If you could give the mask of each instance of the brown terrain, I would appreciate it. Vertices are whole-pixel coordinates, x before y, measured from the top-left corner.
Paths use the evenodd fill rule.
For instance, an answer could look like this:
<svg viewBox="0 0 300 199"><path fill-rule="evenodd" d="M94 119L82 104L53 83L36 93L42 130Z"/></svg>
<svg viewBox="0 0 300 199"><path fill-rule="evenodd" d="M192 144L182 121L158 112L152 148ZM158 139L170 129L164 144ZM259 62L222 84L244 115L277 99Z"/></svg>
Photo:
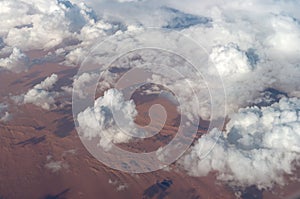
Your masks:
<svg viewBox="0 0 300 199"><path fill-rule="evenodd" d="M116 198L168 198L177 199L223 198L235 198L234 190L224 183L217 181L214 174L203 177L189 177L186 172L173 163L168 169L142 174L129 174L108 168L90 155L81 142L74 127L72 115L71 96L66 96L60 99L57 105L64 104L62 108L49 111L44 110L31 104L16 106L8 96L20 95L53 73L58 74L59 80L54 89L58 91L62 85L71 85L71 77L77 72L75 68L61 66L55 63L48 63L41 65L36 65L26 72L18 74L7 72L0 72L0 101L9 103L13 119L4 123L0 123L0 199L74 199L81 198L85 199ZM177 130L179 116L175 106L167 100L156 96L151 96L141 101L137 93L133 98L137 104L138 116L135 122L141 125L147 125L149 121L148 111L150 106L154 104L161 104L166 108L168 115L166 123L159 135L141 142L134 142L131 150L154 150L167 143L172 139ZM289 193L295 193L299 190L300 182L291 184L282 189L277 187L272 191L259 191L254 187L250 187L244 191L242 198L281 198ZM197 137L201 137L208 122L201 121ZM159 115L156 122L160 122ZM122 147L129 148L127 145Z"/></svg>

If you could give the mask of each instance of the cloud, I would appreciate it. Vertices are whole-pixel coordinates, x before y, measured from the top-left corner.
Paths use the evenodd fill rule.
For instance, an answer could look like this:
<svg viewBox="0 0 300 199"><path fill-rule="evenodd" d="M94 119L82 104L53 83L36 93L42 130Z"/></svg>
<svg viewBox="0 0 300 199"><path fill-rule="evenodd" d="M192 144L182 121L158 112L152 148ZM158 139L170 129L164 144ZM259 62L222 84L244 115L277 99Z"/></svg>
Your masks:
<svg viewBox="0 0 300 199"><path fill-rule="evenodd" d="M87 139L99 138L99 146L100 146L107 150L110 149L112 143L122 143L127 142L132 138L123 132L135 131L134 118L137 114L133 100L125 100L122 93L115 89L110 89L105 92L103 97L99 97L95 102L93 107L89 107L82 112L78 113L77 119L80 130L81 136ZM116 112L122 120L118 120L118 125L113 117L116 117Z"/></svg>
<svg viewBox="0 0 300 199"><path fill-rule="evenodd" d="M47 162L44 167L50 170L54 173L62 170L63 169L68 170L70 166L67 162L68 156L75 155L76 153L76 149L72 149L65 151L64 151L59 158L63 160L54 160L54 159L52 155L47 155L46 158Z"/></svg>
<svg viewBox="0 0 300 199"><path fill-rule="evenodd" d="M69 169L69 164L64 161L66 160L56 161L52 159L54 158L50 155L49 155L45 158L47 158L47 163L43 166L46 166L44 167L50 170L54 173L59 171L63 169ZM62 156L62 158L65 158L66 153L63 153Z"/></svg>
<svg viewBox="0 0 300 199"><path fill-rule="evenodd" d="M1 10L0 15L2 20L2 24L0 32L0 47L4 49L15 49L11 55L1 53L0 66L7 68L7 69L19 72L26 69L28 64L25 56L21 56L21 52L26 52L34 50L42 50L47 51L61 49L65 54L65 64L74 65L78 65L78 58L82 58L89 48L94 44L93 40L106 37L110 29L116 29L111 24L99 19L92 9L87 6L81 1L76 2L65 0L52 0L45 2L32 0L28 1L19 0L13 1L9 1L5 0L0 2ZM81 47L88 48L76 57ZM17 55L17 49L20 51Z"/></svg>
<svg viewBox="0 0 300 199"><path fill-rule="evenodd" d="M139 2L144 0L116 0L121 3L128 2Z"/></svg>
<svg viewBox="0 0 300 199"><path fill-rule="evenodd" d="M10 113L6 111L2 117L1 116L0 121L5 122L9 121L11 118L11 114Z"/></svg>
<svg viewBox="0 0 300 199"><path fill-rule="evenodd" d="M273 26L274 32L274 33L270 35L267 39L267 44L280 51L283 53L296 53L300 51L300 48L298 44L300 44L300 37L299 33L300 29L300 21L292 16L291 16L283 14L281 15L275 15L271 21L271 25Z"/></svg>
<svg viewBox="0 0 300 199"><path fill-rule="evenodd" d="M3 103L0 103L0 121L2 122L6 122L10 120L11 119L11 115L8 111L8 105Z"/></svg>
<svg viewBox="0 0 300 199"><path fill-rule="evenodd" d="M10 49L18 49L24 52L35 50L42 50L47 51L60 49L66 54L64 63L70 65L77 65L80 60L84 57L96 40L104 40L107 36L115 33L121 28L122 24L114 22L107 22L106 20L102 19L89 7L82 1L52 0L45 2L32 0L28 1L21 0L11 1L6 0L0 2L1 10L0 15L2 20L2 24L0 32L0 47ZM8 62L10 58L6 55L2 57L4 62Z"/></svg>
<svg viewBox="0 0 300 199"><path fill-rule="evenodd" d="M123 191L127 189L128 189L129 186L127 185L129 184L123 183L117 180L113 181L114 180L110 179L109 178L108 183L113 185L116 186L116 191L121 192L119 191Z"/></svg>
<svg viewBox="0 0 300 199"><path fill-rule="evenodd" d="M24 54L21 50L17 48L13 48L12 52L11 53L8 57L0 59L0 68L7 69L5 70L10 70L16 72L20 72L28 69L30 65L30 61L26 54Z"/></svg>
<svg viewBox="0 0 300 199"><path fill-rule="evenodd" d="M183 3L176 1L147 1L136 3L123 3L103 1L99 2L87 1L88 5L94 5L95 12L99 13L106 21L104 28L109 26L106 30L102 28L99 36L87 37L80 49L75 50L70 53L70 62L78 63L74 60L80 60L80 54L85 55L88 47L97 37L99 42L104 38L110 35L108 30L113 30L112 20L119 21L119 31L111 33L122 35L128 39L128 47L135 42L137 47L141 44L136 41L129 38L148 30L143 28L148 26L172 28L191 38L208 51L208 55L212 62L210 68L216 67L218 71L215 76L220 75L223 80L227 99L227 108L228 114L234 113L241 107L248 106L264 89L273 88L286 92L290 97L300 97L298 90L300 89L299 50L300 42L299 15L295 7L300 6L298 2L267 1L263 2L254 0L247 3L243 3L239 1L223 2L215 0L202 2L192 1ZM184 104L189 111L196 113L203 118L210 118L210 103L208 99L207 88L199 84L199 78L193 71L186 68L189 75L187 79L192 82L198 82L193 88L201 101L201 110L197 111L195 100L189 99L192 93L187 91L184 81L175 85L169 85L176 90L181 90L185 100ZM141 60L151 62L151 54L137 53ZM104 78L115 80L116 73L105 73ZM138 27L139 31L128 35L129 26ZM93 36L96 29L96 26L84 26L85 32L92 30ZM221 106L223 100L217 101L223 96L214 96L217 100L215 106ZM190 51L191 56L195 57L199 56L199 51ZM162 84L166 83L163 76L155 78ZM165 38L156 37L157 42L167 43ZM131 61L128 65L128 69L139 66ZM156 67L157 74L166 70L161 67ZM117 53L122 46L113 46ZM174 69L181 71L180 66L174 65ZM124 63L115 67L124 68ZM163 64L167 61L161 60L159 64ZM287 33L291 37L282 37ZM99 66L101 71L107 70ZM189 18L195 19L190 23ZM177 46L178 50L183 46ZM136 15L131 15L132 11ZM125 7L126 12L122 11Z"/></svg>
<svg viewBox="0 0 300 199"><path fill-rule="evenodd" d="M225 77L243 74L252 71L252 68L249 60L246 53L239 49L238 45L237 45L233 43L230 43L224 46L217 46L213 48L210 57L213 62L217 68L219 73L221 77Z"/></svg>
<svg viewBox="0 0 300 199"><path fill-rule="evenodd" d="M58 93L51 91L50 91L58 80L58 76L56 74L52 74L52 75L48 77L40 83L36 85L25 94L23 98L23 102L24 104L29 103L31 103L44 109L49 110L55 107L55 98L58 94Z"/></svg>
<svg viewBox="0 0 300 199"><path fill-rule="evenodd" d="M90 9L83 4L74 4L69 1L61 1L51 0L46 2L38 1L28 1L18 0L16 1L2 1L1 4L2 10L1 15L3 26L0 35L4 37L4 41L7 45L21 48L22 50L45 49L50 49L59 45L69 40L76 40L76 33L78 33L84 25L94 21L94 16Z"/></svg>
<svg viewBox="0 0 300 199"><path fill-rule="evenodd" d="M126 184L122 184L120 185L115 189L119 192L122 191L123 191L127 189L128 189L128 185Z"/></svg>
<svg viewBox="0 0 300 199"><path fill-rule="evenodd" d="M57 172L61 170L62 169L68 169L69 167L69 165L68 164L63 162L64 161L52 161L48 162L46 165L45 163L45 168L46 168L52 171L53 172Z"/></svg>
<svg viewBox="0 0 300 199"><path fill-rule="evenodd" d="M79 76L77 76L74 78L73 87L73 91L77 93L73 93L77 96L82 99L85 99L90 91L87 91L91 86L93 82L97 81L98 75L95 73L84 73Z"/></svg>
<svg viewBox="0 0 300 199"><path fill-rule="evenodd" d="M217 178L227 182L232 185L245 186L257 185L260 188L270 188L275 184L284 185L287 175L292 175L297 165L299 166L300 162L300 149L299 145L300 139L300 114L299 110L300 104L300 99L296 98L283 98L278 102L266 107L252 107L242 108L236 113L231 116L229 122L226 126L226 132L219 137L220 133L216 129L205 135L200 139L196 143L191 149L190 153L184 156L180 162L191 175L200 176L204 176L213 171L217 171ZM200 152L211 147L216 144L210 153L206 157Z"/></svg>
<svg viewBox="0 0 300 199"><path fill-rule="evenodd" d="M58 76L56 74L52 74L52 75L48 77L39 84L35 85L34 88L37 89L41 89L48 90L52 88L53 88L54 84L58 81Z"/></svg>
<svg viewBox="0 0 300 199"><path fill-rule="evenodd" d="M93 84L99 80L97 79L101 77L101 73L100 75L96 73L90 72L91 73L86 72L79 75L74 76L73 78L73 82L72 87L70 86L65 86L61 88L68 93L72 93L78 98L83 100L87 98L89 95L93 95L95 91L93 89ZM97 92L101 91L101 93L107 90L112 87L112 85L114 82L115 78L110 78L110 76L108 75L103 75L104 79L101 79L101 84L99 84L97 88ZM110 72L104 72L106 74Z"/></svg>

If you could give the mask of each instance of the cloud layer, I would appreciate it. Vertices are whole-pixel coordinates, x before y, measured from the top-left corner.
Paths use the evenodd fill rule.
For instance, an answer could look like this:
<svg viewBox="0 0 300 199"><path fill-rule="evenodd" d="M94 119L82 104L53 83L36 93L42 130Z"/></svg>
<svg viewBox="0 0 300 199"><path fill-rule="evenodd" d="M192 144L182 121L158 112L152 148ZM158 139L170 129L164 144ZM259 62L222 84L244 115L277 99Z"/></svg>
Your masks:
<svg viewBox="0 0 300 199"><path fill-rule="evenodd" d="M201 176L217 170L219 179L226 181L234 185L247 186L255 184L261 188L272 187L275 183L284 185L284 174L292 174L299 159L297 144L299 137L300 60L299 56L300 36L299 13L296 8L300 8L299 3L294 1L254 1L243 2L238 0L229 2L213 1L205 1L200 3L196 1L183 2L175 1L165 1L164 3L156 1L130 2L115 2L101 1L102 8L96 9L105 19L110 19L113 15L126 26L138 26L142 32L148 26L172 28L189 37L206 49L211 60L211 69L215 66L218 70L218 74L208 68L209 75L220 75L223 81L227 97L227 113L230 120L226 127L226 135L217 138L221 132L215 130L202 137L181 162L192 175ZM199 93L200 109L197 108L195 98L191 99L192 93L187 87L186 82L176 76L170 82L165 75L158 75L151 77L156 83L169 86L167 87L175 93L180 90L182 100L184 101L182 109L188 110L189 113L206 118L210 117L210 105L207 89L204 84L197 84L195 73L187 67L174 65L174 69L188 75L186 79L190 80L193 90ZM277 103L269 103L267 107L250 107L261 94L270 87L284 92L286 96ZM152 57L160 57L147 52L138 52L132 57L128 57L128 60L135 60L129 63L124 60L119 60L120 65L114 67L128 70L148 61L153 61ZM205 159L201 160L201 151L208 149L218 140L214 149ZM117 75L100 67L105 79L112 80ZM152 66L158 74L166 74L166 68ZM131 42L136 42L125 36L126 28L118 32ZM156 58L158 64L164 65L167 61ZM156 37L158 41L168 43L162 38ZM191 51L192 56L197 56L199 52ZM214 106L218 107L223 101L218 101ZM113 46L117 50L123 46ZM81 53L85 51L83 46ZM132 11L136 15L131 15Z"/></svg>
<svg viewBox="0 0 300 199"><path fill-rule="evenodd" d="M193 0L189 1L129 0L89 0L85 1L77 0L51 0L47 1L3 0L0 4L1 27L0 32L0 68L17 72L29 69L28 52L35 50L51 51L54 56L62 56L66 65L80 65L93 47L113 35L118 35L126 41L126 46L141 46L143 40L154 39L150 36L136 40L136 36L143 32L147 32L147 27L171 28L190 38L206 50L211 62L207 67L207 75L222 78L227 98L227 116L230 120L226 127L226 134L220 138L211 154L201 161L201 147L208 147L217 140L216 135L221 132L213 131L201 138L188 155L184 157L182 165L194 175L205 175L210 171L218 171L219 179L246 186L255 184L262 188L270 187L275 183L284 184L283 175L292 173L295 162L299 161L299 144L300 52L300 1L268 0L264 1L254 0L247 1L237 0L225 2L221 0L203 1ZM139 66L146 62L155 61L155 65L147 68L158 72L150 78L156 83L166 86L174 93L179 93L182 104L181 109L188 113L187 118L194 116L209 119L212 114L210 110L211 106L210 97L204 80L199 81L199 75L174 57L167 57L147 51L138 51L131 57L120 59L112 71L99 64L99 69L102 75L102 91L110 88L122 72ZM113 143L127 142L131 138L118 129L111 112L120 110L126 124L122 124L125 129L134 129L133 119L136 115L135 106L132 101L126 101L119 91L111 89L95 101L94 107L90 107L79 114L77 118L85 138L100 137L99 144L107 148ZM55 106L55 98L59 93L50 90L57 81L57 75L53 74L24 94L23 103L31 103L48 110ZM250 107L261 94L270 88L282 91L284 96L277 104L274 99L267 103L267 107ZM73 86L81 92L76 94L84 99L86 94L86 89L98 75L85 73L75 79ZM174 68L186 77L174 76L169 68L160 67L168 62L172 64ZM222 97L216 93L214 107L220 107L223 102ZM155 37L157 43L169 44L168 37ZM116 52L125 46L117 44L109 47ZM189 54L194 57L200 56L198 50L190 49ZM190 47L186 44L175 46L176 51ZM193 92L198 94L198 100L193 97ZM163 74L172 74L172 79ZM99 56L109 56L105 52ZM212 70L215 66L219 71ZM6 114L1 116L6 119Z"/></svg>
<svg viewBox="0 0 300 199"><path fill-rule="evenodd" d="M273 88L286 92L291 97L300 97L300 82L299 57L300 35L299 14L294 8L300 5L296 2L268 1L262 2L253 0L247 3L239 1L228 2L214 1L205 1L200 3L196 1L190 1L186 4L175 1L160 2L156 1L131 2L123 3L103 1L99 2L87 1L88 4L95 5L96 12L101 13L108 23L114 16L123 23L115 34L124 34L124 39L128 39L128 46L135 42L137 47L142 44L130 38L146 30L146 26L165 27L172 28L189 37L206 49L212 62L210 68L217 67L219 75L213 69L210 75L221 76L227 97L227 109L229 114L236 112L239 108L248 106L264 89ZM183 89L187 87L184 82L169 86L187 93L185 105L196 111L195 101L188 98L193 94ZM203 118L209 118L210 102L201 102L201 110L197 113ZM199 84L192 88L199 94L199 99L208 99L206 87ZM141 62L152 61L148 53L137 52L135 57L140 57ZM191 70L185 72L191 74L188 79L195 83L199 77ZM80 53L85 55L85 45L72 56L79 57ZM110 79L114 78L115 73L105 73L105 78ZM154 68L157 73L165 73L165 69L161 67ZM198 57L200 52L190 50L191 56ZM157 37L158 42L167 44L166 39ZM161 79L161 84L165 84L164 77L161 76L155 79ZM136 67L132 60L128 69ZM133 30L129 37L130 27L140 27ZM114 46L116 52L124 46ZM224 100L220 100L215 106L221 106ZM181 70L179 65L174 64L174 69ZM130 15L128 10L134 11L135 15ZM124 62L117 67L124 68ZM163 58L159 64L165 64ZM120 17L113 14L117 12ZM126 8L127 12L121 12ZM180 50L183 46L177 46ZM99 66L103 71L107 70ZM221 95L215 97L221 99ZM97 5L103 7L98 9ZM194 19L198 22L192 23Z"/></svg>

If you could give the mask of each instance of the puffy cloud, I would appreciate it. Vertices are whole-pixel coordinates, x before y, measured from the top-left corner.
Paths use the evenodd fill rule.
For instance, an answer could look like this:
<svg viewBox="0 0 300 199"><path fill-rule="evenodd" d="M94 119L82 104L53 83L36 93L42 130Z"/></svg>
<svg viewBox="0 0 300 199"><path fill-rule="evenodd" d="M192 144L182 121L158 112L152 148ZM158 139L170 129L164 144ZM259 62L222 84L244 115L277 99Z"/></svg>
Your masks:
<svg viewBox="0 0 300 199"><path fill-rule="evenodd" d="M54 107L55 107L55 98L58 94L58 93L51 91L53 92L50 91L58 80L58 76L56 74L52 74L52 75L48 77L40 83L36 85L25 94L23 98L23 103L31 103L37 106L39 106L43 108L44 109L48 110Z"/></svg>
<svg viewBox="0 0 300 199"><path fill-rule="evenodd" d="M119 191L123 191L127 189L128 189L128 184L124 183L121 182L117 180L113 181L114 180L110 179L109 178L108 183L113 185L116 186L116 191L121 192Z"/></svg>
<svg viewBox="0 0 300 199"><path fill-rule="evenodd" d="M223 46L218 46L213 48L210 57L217 68L219 73L222 77L238 75L246 73L251 71L252 69L250 62L247 57L246 52L241 51L237 45L233 43Z"/></svg>
<svg viewBox="0 0 300 199"><path fill-rule="evenodd" d="M271 23L274 32L267 39L267 43L273 47L274 49L278 50L283 53L294 53L296 54L300 52L300 46L299 48L300 40L300 21L292 16L284 15L276 15L272 18Z"/></svg>
<svg viewBox="0 0 300 199"><path fill-rule="evenodd" d="M54 84L58 81L58 76L56 74L52 74L52 75L48 77L39 84L35 85L34 88L35 89L39 89L48 90L52 88L53 88Z"/></svg>
<svg viewBox="0 0 300 199"><path fill-rule="evenodd" d="M122 24L118 22L108 22L96 15L96 13L82 1L52 0L46 2L40 1L26 1L22 0L10 1L0 1L1 10L0 14L2 21L0 33L1 48L17 48L25 52L33 50L51 50L59 48L63 49L66 55L65 59L65 64L73 65L77 65L81 58L85 56L91 47L97 41L104 40L107 36L115 33L120 29L127 29L125 28L121 28ZM9 60L6 54L3 58Z"/></svg>
<svg viewBox="0 0 300 199"><path fill-rule="evenodd" d="M49 48L53 47L61 42L64 37L64 28L65 30L67 25L63 15L64 14L57 4L53 1L48 2L44 3L40 1L36 2L13 1L2 1L1 3L4 8L1 14L5 25L3 30L2 28L2 33L5 37L4 40L8 45L13 46L17 46L25 50L34 49L38 49Z"/></svg>
<svg viewBox="0 0 300 199"><path fill-rule="evenodd" d="M5 122L11 119L11 115L8 111L8 105L3 103L0 103L0 120L1 122Z"/></svg>
<svg viewBox="0 0 300 199"><path fill-rule="evenodd" d="M233 185L245 186L256 185L260 188L270 188L275 184L284 185L287 173L292 175L296 165L300 165L300 149L299 145L300 139L300 114L299 110L300 104L300 99L296 98L282 98L279 102L266 107L249 107L240 109L239 112L232 115L229 122L226 127L226 132L219 137L220 133L216 129L205 135L200 139L196 143L191 149L190 153L184 156L180 162L191 175L200 176L206 175L212 171L217 171L218 179L226 181ZM210 148L214 146L211 152L205 156L202 152Z"/></svg>
<svg viewBox="0 0 300 199"><path fill-rule="evenodd" d="M59 171L63 169L68 169L69 167L69 165L66 161L65 163L65 156L67 155L68 151L67 151L62 154L62 157L64 160L61 160L57 161L53 160L53 156L51 155L49 155L45 158L47 158L47 163L43 166L46 166L44 167L50 170L54 173Z"/></svg>
<svg viewBox="0 0 300 199"><path fill-rule="evenodd" d="M11 118L11 114L10 113L6 111L2 117L1 116L0 121L5 122L9 121Z"/></svg>
<svg viewBox="0 0 300 199"><path fill-rule="evenodd" d="M19 47L23 50L46 49L50 49L66 42L67 45L67 40L76 40L76 33L79 33L82 27L87 24L94 22L96 17L90 9L81 3L75 4L66 0L59 1L53 0L45 2L41 1L28 1L18 0L16 1L1 1L2 12L0 13L2 20L3 28L1 29L0 34L4 39L4 41L7 45Z"/></svg>
<svg viewBox="0 0 300 199"><path fill-rule="evenodd" d="M67 161L68 157L68 156L77 154L75 149L71 149L66 151L64 151L59 158L63 160L55 160L53 156L51 155L47 155L46 158L47 163L44 165L45 167L53 172L57 172L62 170L63 169L68 170L70 166Z"/></svg>
<svg viewBox="0 0 300 199"><path fill-rule="evenodd" d="M100 78L101 84L97 84L97 92L103 93L105 91L113 87L113 86L115 82L119 75L115 75L109 71L104 71L99 74L98 74L94 72L85 72L81 74L74 77L73 86L73 94L77 97L81 99L85 99L88 95L93 95L95 91L93 89L93 84L98 81L99 77ZM72 88L67 88L65 89L69 90Z"/></svg>
<svg viewBox="0 0 300 199"><path fill-rule="evenodd" d="M26 54L24 54L21 50L17 48L13 48L12 53L8 56L10 57L2 58L0 60L0 68L4 68L4 69L13 71L18 72L20 72L28 69L30 65L30 61Z"/></svg>
<svg viewBox="0 0 300 199"><path fill-rule="evenodd" d="M127 142L132 138L124 132L136 131L134 123L134 118L137 114L133 100L126 101L124 98L122 93L115 89L110 89L104 93L104 96L97 99L94 104L94 107L89 107L82 112L79 113L77 117L78 124L80 131L81 136L87 139L99 138L99 145L107 150L110 149L112 143L122 143ZM118 118L123 118L116 122L115 118L118 114Z"/></svg>
<svg viewBox="0 0 300 199"><path fill-rule="evenodd" d="M52 171L53 172L57 172L61 170L62 169L68 169L69 167L69 165L68 164L63 162L64 161L52 161L48 162L46 165L45 163L45 168L46 168Z"/></svg>
<svg viewBox="0 0 300 199"><path fill-rule="evenodd" d="M93 82L97 81L98 75L95 73L84 73L74 78L73 86L73 90L78 97L82 99L86 98L87 94L89 93L88 89L92 87L91 86ZM92 92L94 91L89 91Z"/></svg>
<svg viewBox="0 0 300 199"><path fill-rule="evenodd" d="M128 189L128 185L126 184L122 184L120 185L115 189L119 192L122 191L123 191L127 189Z"/></svg>

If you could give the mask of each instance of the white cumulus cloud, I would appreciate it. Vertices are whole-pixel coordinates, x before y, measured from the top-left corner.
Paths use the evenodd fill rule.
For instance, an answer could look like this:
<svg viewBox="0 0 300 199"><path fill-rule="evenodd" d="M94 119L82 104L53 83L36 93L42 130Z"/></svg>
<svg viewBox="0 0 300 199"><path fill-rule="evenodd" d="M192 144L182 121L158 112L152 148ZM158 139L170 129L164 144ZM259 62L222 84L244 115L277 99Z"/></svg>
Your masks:
<svg viewBox="0 0 300 199"><path fill-rule="evenodd" d="M125 100L122 93L115 89L110 89L104 93L104 96L97 99L94 104L94 107L89 107L82 112L79 113L77 117L78 125L80 129L81 136L88 139L99 138L99 145L105 149L109 149L112 143L122 143L127 142L132 138L124 132L129 131L135 131L134 118L137 114L133 100ZM117 113L122 120L119 120L117 124L114 118L116 113Z"/></svg>
<svg viewBox="0 0 300 199"><path fill-rule="evenodd" d="M8 105L4 103L0 103L0 121L2 122L6 122L11 119L11 115L8 111Z"/></svg>
<svg viewBox="0 0 300 199"><path fill-rule="evenodd" d="M55 107L55 98L58 94L56 92L52 91L50 91L58 80L58 76L56 74L52 74L52 75L48 77L40 83L36 85L25 94L23 98L23 103L31 103L37 106L39 106L43 108L44 109L48 110L54 107Z"/></svg>
<svg viewBox="0 0 300 199"><path fill-rule="evenodd" d="M8 57L0 59L0 68L17 72L20 72L28 69L30 65L30 61L26 54L24 54L21 50L17 48L13 48L12 52L11 53Z"/></svg>
<svg viewBox="0 0 300 199"><path fill-rule="evenodd" d="M215 65L217 67L218 71L222 77L227 77L229 76L234 77L234 75L237 75L246 73L251 71L252 69L245 52L241 51L237 45L233 43L223 46L218 46L213 48L210 57Z"/></svg>
<svg viewBox="0 0 300 199"><path fill-rule="evenodd" d="M285 185L286 174L292 175L297 165L300 165L300 149L299 145L300 139L300 100L296 98L282 98L279 102L267 107L249 107L240 109L239 112L232 115L229 122L226 127L226 132L219 137L220 133L216 129L199 139L188 154L183 157L180 162L191 175L200 176L206 175L212 171L216 171L218 179L223 180L234 185L245 186L257 185L260 188L271 188L274 184ZM206 156L200 152L203 150L209 149L214 146L211 152Z"/></svg>

